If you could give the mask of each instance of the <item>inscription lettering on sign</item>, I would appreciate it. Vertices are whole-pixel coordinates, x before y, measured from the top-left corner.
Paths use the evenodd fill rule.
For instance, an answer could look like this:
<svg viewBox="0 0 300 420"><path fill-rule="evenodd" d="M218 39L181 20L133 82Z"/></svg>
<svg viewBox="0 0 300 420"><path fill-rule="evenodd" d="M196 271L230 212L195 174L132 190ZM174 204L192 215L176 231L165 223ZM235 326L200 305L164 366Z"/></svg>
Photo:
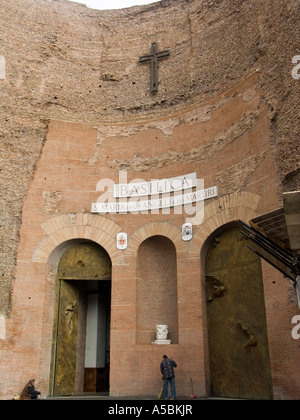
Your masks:
<svg viewBox="0 0 300 420"><path fill-rule="evenodd" d="M122 198L127 197L143 196L168 193L196 187L197 185L196 173L192 173L185 175L181 176L172 178L157 180L152 180L148 182L134 182L127 184L114 184L114 197L118 197Z"/></svg>
<svg viewBox="0 0 300 420"><path fill-rule="evenodd" d="M212 187L207 189L172 197L160 198L147 200L135 201L115 202L103 203L99 202L97 203L93 203L91 210L94 213L120 213L137 212L154 210L170 208L178 206L182 206L203 201L210 198L216 197L218 193L217 191L217 187Z"/></svg>
<svg viewBox="0 0 300 420"><path fill-rule="evenodd" d="M112 180L105 179L98 181L96 191L103 191L104 193L100 195L96 203L92 204L91 211L94 213L137 213L146 211L155 211L161 209L168 209L181 206L185 211L189 215L196 213L202 212L203 206L203 201L218 196L218 191L216 186L204 189L204 180L196 179L196 173L193 173L185 175L166 179L137 182L114 184ZM197 204L194 208L189 206L193 204ZM176 214L183 214L178 210ZM145 199L140 198L145 197Z"/></svg>

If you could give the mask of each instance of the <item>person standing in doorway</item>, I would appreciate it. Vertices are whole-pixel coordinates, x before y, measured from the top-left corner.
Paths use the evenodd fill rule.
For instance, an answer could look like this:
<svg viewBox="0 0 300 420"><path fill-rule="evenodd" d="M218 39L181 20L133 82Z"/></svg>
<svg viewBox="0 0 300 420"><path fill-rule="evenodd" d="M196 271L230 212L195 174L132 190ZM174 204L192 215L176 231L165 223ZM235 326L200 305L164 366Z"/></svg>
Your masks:
<svg viewBox="0 0 300 420"><path fill-rule="evenodd" d="M163 393L163 399L167 399L168 397L168 387L170 383L171 394L171 398L172 400L176 399L175 378L175 373L174 368L178 367L177 366L176 362L171 358L167 358L169 357L167 355L163 355L163 359L161 363L160 364L160 370L162 374L162 379L164 380Z"/></svg>

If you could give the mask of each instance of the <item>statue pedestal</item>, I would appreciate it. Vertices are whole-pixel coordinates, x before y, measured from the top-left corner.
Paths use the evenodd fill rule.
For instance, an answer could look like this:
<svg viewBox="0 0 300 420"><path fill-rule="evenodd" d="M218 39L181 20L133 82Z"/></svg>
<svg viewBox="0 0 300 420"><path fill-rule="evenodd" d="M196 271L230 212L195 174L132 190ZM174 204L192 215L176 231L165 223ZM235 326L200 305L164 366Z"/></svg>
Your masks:
<svg viewBox="0 0 300 420"><path fill-rule="evenodd" d="M164 345L171 344L171 340L167 339L163 339L161 340L156 340L153 342L151 343L153 344Z"/></svg>

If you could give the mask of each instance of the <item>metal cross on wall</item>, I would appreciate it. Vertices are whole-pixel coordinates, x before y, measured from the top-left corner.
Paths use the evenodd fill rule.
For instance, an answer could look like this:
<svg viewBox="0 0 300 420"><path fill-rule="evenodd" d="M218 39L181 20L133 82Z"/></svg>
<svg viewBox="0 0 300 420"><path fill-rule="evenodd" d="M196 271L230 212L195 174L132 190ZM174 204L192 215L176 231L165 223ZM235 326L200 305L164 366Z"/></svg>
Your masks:
<svg viewBox="0 0 300 420"><path fill-rule="evenodd" d="M170 56L170 50L166 50L159 52L157 50L157 44L158 43L154 42L151 45L151 54L139 57L139 62L141 63L150 62L151 64L151 75L150 73L151 81L151 92L153 93L158 91L158 60Z"/></svg>

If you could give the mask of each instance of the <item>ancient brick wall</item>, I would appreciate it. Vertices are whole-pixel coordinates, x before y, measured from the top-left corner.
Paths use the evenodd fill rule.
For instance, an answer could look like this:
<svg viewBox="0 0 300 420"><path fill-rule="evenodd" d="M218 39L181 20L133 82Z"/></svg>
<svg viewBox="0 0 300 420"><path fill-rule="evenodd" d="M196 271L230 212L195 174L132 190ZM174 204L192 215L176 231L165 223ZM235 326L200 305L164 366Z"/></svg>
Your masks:
<svg viewBox="0 0 300 420"><path fill-rule="evenodd" d="M14 268L23 201L42 150L49 119L56 119L86 122L98 125L99 143L110 134L107 124L113 122L140 120L166 115L224 92L237 82L257 70L263 94L262 101L267 107L273 132L272 146L278 169L278 180L282 185L282 190L296 190L299 186L297 155L299 151L299 80L292 79L292 57L299 54L299 1L205 1L167 0L147 6L113 11L97 11L65 1L33 0L1 0L0 29L0 55L6 59L5 73L0 80L1 112L0 124L1 140L1 288L0 309L6 313L10 284L14 277ZM171 49L171 57L159 69L159 92L155 95L149 94L149 66L138 64L138 56L150 52L150 42L157 40L161 49Z"/></svg>
<svg viewBox="0 0 300 420"><path fill-rule="evenodd" d="M95 181L105 176L116 179L119 170L124 169L134 178L168 177L196 170L205 177L208 185L218 185L220 194L219 211L227 210L221 198L245 192L262 196L255 211L262 213L281 206L281 192L299 189L299 94L300 80L292 75L294 57L300 54L299 2L276 0L166 0L147 6L111 11L97 11L62 0L0 0L0 145L1 149L0 314L9 316L11 309L10 293L14 286L18 253L29 260L42 232L39 224L23 226L25 234L22 246L19 250L22 211L40 223L52 217L73 212L88 214L90 209L86 204L96 200ZM170 49L170 56L159 63L159 88L156 94L150 93L150 65L139 63L139 56L149 53L153 41L158 43L159 50ZM132 234L142 221L142 216L130 217L127 230ZM47 159L48 152L56 163L62 156L61 177L56 179L57 172ZM218 224L203 233L203 239L216 227L229 220L219 214ZM250 215L231 208L227 212L237 214L245 221ZM34 183L33 201L23 207ZM78 192L79 187L84 194L72 194L72 188ZM179 223L172 214L169 221ZM122 216L115 221L123 226ZM291 308L285 317L291 319ZM42 160L42 172L37 170ZM29 272L25 276L30 285ZM45 179L36 179L42 173ZM28 234L28 251L25 245ZM45 289L41 286L41 297Z"/></svg>

